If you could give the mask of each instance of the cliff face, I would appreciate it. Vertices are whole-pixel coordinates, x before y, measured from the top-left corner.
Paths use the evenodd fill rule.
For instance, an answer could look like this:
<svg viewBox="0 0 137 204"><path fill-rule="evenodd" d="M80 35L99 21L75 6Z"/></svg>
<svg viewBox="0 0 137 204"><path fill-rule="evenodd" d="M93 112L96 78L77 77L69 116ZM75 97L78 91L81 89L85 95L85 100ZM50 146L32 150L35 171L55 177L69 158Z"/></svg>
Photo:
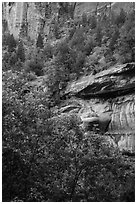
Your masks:
<svg viewBox="0 0 137 204"><path fill-rule="evenodd" d="M35 3L19 2L12 3L8 2L5 2L3 6L3 20L6 20L8 25L8 30L9 30L11 34L13 34L15 38L19 38L19 37L21 30L22 29L26 30L26 31L25 35L30 37L31 39L35 39L37 35L39 28L39 16L37 11L35 7Z"/></svg>
<svg viewBox="0 0 137 204"><path fill-rule="evenodd" d="M135 148L135 87L135 63L127 63L129 64L120 65L112 67L99 73L95 75L90 75L82 78L74 82L69 84L66 90L66 97L73 97L81 99L81 107L76 111L82 120L86 131L91 130L98 131L109 136L113 137L114 142L118 145L121 150L132 151L134 152ZM76 110L76 107L73 108Z"/></svg>
<svg viewBox="0 0 137 204"><path fill-rule="evenodd" d="M39 31L43 30L41 31L46 35L50 34L49 33L49 21L53 19L54 16L58 16L59 8L59 4L57 3L53 3L52 1L52 14L49 19L44 19L45 22L43 27L43 16L42 16L40 11L37 7L35 2L3 2L2 6L3 14L3 20L6 20L8 25L8 30L9 30L11 34L13 34L15 38L19 38L21 32L22 35L22 29L23 31L23 37L28 37L33 40L35 40L38 35ZM76 18L80 16L84 13L91 15L92 14L96 13L99 18L105 14L103 13L109 13L111 7L115 12L120 12L121 7L122 8L127 11L132 9L134 3L124 2L119 3L117 2L110 3L104 2L103 3L99 2L77 2L75 6L74 13L74 18ZM46 12L45 10L44 13Z"/></svg>
<svg viewBox="0 0 137 204"><path fill-rule="evenodd" d="M92 12L95 13L99 16L101 14L105 13L109 13L110 9L111 9L115 12L119 13L121 9L121 8L128 12L129 11L134 8L134 2L85 2L87 3L82 2L78 2L76 5L75 12L75 17L80 16L84 13L88 14L89 16Z"/></svg>
<svg viewBox="0 0 137 204"><path fill-rule="evenodd" d="M16 39L19 38L20 35L24 35L21 37L27 37L35 41L41 28L41 15L36 6L34 2L30 3L26 2L16 2L11 4L10 2L5 2L7 3L3 3L3 20L6 20L8 25L8 29L11 34L13 34Z"/></svg>

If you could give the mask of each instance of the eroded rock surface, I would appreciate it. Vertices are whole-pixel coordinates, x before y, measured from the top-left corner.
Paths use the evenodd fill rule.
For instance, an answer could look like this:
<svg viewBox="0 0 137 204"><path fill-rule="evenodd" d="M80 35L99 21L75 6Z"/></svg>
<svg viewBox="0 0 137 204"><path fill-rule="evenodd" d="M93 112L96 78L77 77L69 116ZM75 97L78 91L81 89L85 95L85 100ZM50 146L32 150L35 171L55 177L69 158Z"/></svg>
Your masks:
<svg viewBox="0 0 137 204"><path fill-rule="evenodd" d="M135 87L135 63L127 63L129 64L118 65L110 68L99 73L95 75L90 75L82 78L77 81L70 84L68 86L65 94L70 97L74 96L78 99L81 99L81 107L77 112L83 122L83 126L87 132L89 130L98 131L104 134L105 133L110 137L121 150L129 151L134 153L135 147Z"/></svg>

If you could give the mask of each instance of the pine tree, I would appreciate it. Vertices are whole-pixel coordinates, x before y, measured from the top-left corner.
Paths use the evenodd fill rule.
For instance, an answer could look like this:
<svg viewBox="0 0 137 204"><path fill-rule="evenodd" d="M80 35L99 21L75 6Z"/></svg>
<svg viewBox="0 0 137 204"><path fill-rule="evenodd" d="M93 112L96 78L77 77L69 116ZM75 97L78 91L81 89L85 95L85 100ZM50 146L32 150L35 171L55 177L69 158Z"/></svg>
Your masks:
<svg viewBox="0 0 137 204"><path fill-rule="evenodd" d="M96 30L96 42L98 46L101 46L102 38L102 33L101 26L99 24Z"/></svg>
<svg viewBox="0 0 137 204"><path fill-rule="evenodd" d="M97 21L95 17L96 16L90 16L88 20L89 22L90 27L91 29L95 29L97 25Z"/></svg>
<svg viewBox="0 0 137 204"><path fill-rule="evenodd" d="M82 25L85 27L87 25L88 21L86 13L83 13L82 16Z"/></svg>
<svg viewBox="0 0 137 204"><path fill-rule="evenodd" d="M17 51L17 58L21 60L21 62L24 62L25 60L25 53L22 41L19 41L19 43Z"/></svg>
<svg viewBox="0 0 137 204"><path fill-rule="evenodd" d="M114 33L113 33L111 38L110 41L109 47L113 52L115 50L115 46L119 37L119 30L116 26Z"/></svg>
<svg viewBox="0 0 137 204"><path fill-rule="evenodd" d="M118 44L119 42L119 54L122 55L124 59L124 63L128 62L135 61L135 12L134 11L130 12L127 16L127 18L124 24L120 29L120 36Z"/></svg>
<svg viewBox="0 0 137 204"><path fill-rule="evenodd" d="M123 8L122 10L121 8L120 14L116 17L115 24L119 25L117 26L122 26L124 23L126 19L126 13Z"/></svg>
<svg viewBox="0 0 137 204"><path fill-rule="evenodd" d="M14 38L13 33L12 35L8 35L6 41L7 46L8 44L8 51L10 52L15 50L13 49L15 49L17 44L15 39Z"/></svg>
<svg viewBox="0 0 137 204"><path fill-rule="evenodd" d="M42 34L39 34L37 39L36 46L37 47L41 48L41 50L44 46L43 43L43 39L41 35Z"/></svg>

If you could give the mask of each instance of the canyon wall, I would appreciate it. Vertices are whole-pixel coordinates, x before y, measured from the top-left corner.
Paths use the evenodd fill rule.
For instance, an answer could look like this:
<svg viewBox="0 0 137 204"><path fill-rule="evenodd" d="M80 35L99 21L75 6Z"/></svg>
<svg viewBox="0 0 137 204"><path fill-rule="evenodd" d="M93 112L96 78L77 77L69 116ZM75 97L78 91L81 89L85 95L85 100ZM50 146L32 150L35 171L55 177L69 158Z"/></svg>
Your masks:
<svg viewBox="0 0 137 204"><path fill-rule="evenodd" d="M44 22L44 27L42 23L43 17L37 7L35 2L3 2L2 5L2 16L3 20L7 21L8 27L9 32L14 35L15 38L19 38L20 36L21 29L24 29L25 36L22 37L27 37L33 40L36 40L36 38L41 30L42 28L42 31L45 35L46 37L49 33L49 31L50 23L55 16L58 16L59 9L60 7L58 3L52 2L52 14L49 19L44 19L45 23ZM84 12L88 15L92 15L96 14L99 18L105 14L105 12L109 14L110 8L114 11L116 12L120 12L121 7L122 8L128 12L130 10L134 8L134 2L112 2L114 3L108 2L77 2L75 6L74 13L74 18L80 17Z"/></svg>
<svg viewBox="0 0 137 204"><path fill-rule="evenodd" d="M98 131L113 138L113 140L118 147L122 150L134 152L135 150L135 63L126 63L128 64L118 65L111 68L98 73L99 74L86 76L74 82L69 84L66 90L65 94L67 98L71 98L80 99L80 107L77 112L81 118L83 122L86 131ZM75 111L76 109L75 105L74 107Z"/></svg>
<svg viewBox="0 0 137 204"><path fill-rule="evenodd" d="M14 2L16 3L10 2L6 2L4 3L3 4L3 20L6 20L8 25L8 29L11 34L13 34L16 39L19 38L21 31L21 29L26 29L26 36L23 37L30 37L30 39L35 40L37 36L40 29L40 15L37 10L34 2L30 3L26 2Z"/></svg>

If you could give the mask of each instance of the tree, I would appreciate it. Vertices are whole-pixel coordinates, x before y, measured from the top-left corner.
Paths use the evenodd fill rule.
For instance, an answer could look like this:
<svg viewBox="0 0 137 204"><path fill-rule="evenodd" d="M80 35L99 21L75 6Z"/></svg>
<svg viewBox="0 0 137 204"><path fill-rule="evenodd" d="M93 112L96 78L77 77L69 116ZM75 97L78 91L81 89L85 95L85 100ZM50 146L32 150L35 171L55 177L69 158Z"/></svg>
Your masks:
<svg viewBox="0 0 137 204"><path fill-rule="evenodd" d="M71 48L72 48L78 51L83 51L85 44L85 32L83 27L79 27L81 28L77 28L70 42L69 43Z"/></svg>
<svg viewBox="0 0 137 204"><path fill-rule="evenodd" d="M115 20L115 24L119 25L117 26L122 26L124 23L126 19L126 13L123 8L120 10L120 12L118 16L117 16Z"/></svg>
<svg viewBox="0 0 137 204"><path fill-rule="evenodd" d="M60 29L59 22L56 20L54 20L53 25L53 33L56 39L60 39L61 35L60 37Z"/></svg>
<svg viewBox="0 0 137 204"><path fill-rule="evenodd" d="M96 42L98 46L101 46L102 38L102 30L100 25L98 25L96 29Z"/></svg>
<svg viewBox="0 0 137 204"><path fill-rule="evenodd" d="M20 40L18 45L17 52L17 58L21 60L21 62L25 62L25 52L22 41Z"/></svg>
<svg viewBox="0 0 137 204"><path fill-rule="evenodd" d="M7 33L9 34L5 35L4 42L5 40L4 44L8 46L8 51L10 52L14 51L17 45L16 40L14 38L13 34L11 34Z"/></svg>
<svg viewBox="0 0 137 204"><path fill-rule="evenodd" d="M113 51L114 51L117 43L117 41L119 37L119 30L117 26L110 40L109 48Z"/></svg>
<svg viewBox="0 0 137 204"><path fill-rule="evenodd" d="M33 50L32 51L32 52L29 60L26 60L25 65L24 63L24 68L26 72L33 72L38 76L42 76L44 73L43 66L44 68L44 61L43 54L43 50L41 50L38 48Z"/></svg>
<svg viewBox="0 0 137 204"><path fill-rule="evenodd" d="M97 25L97 20L95 16L90 16L88 20L89 22L89 26L92 28L90 29L95 29Z"/></svg>
<svg viewBox="0 0 137 204"><path fill-rule="evenodd" d="M37 39L36 46L37 47L41 48L41 50L44 46L43 43L43 39L41 35L42 34L39 34Z"/></svg>
<svg viewBox="0 0 137 204"><path fill-rule="evenodd" d="M88 19L86 13L83 13L82 16L82 18L81 22L82 20L82 24L85 28L88 22Z"/></svg>
<svg viewBox="0 0 137 204"><path fill-rule="evenodd" d="M127 16L127 18L125 22L121 28L120 29L120 38L119 38L117 47L119 51L119 54L122 55L123 59L123 63L128 62L136 61L135 60L135 15L134 11L131 11Z"/></svg>

